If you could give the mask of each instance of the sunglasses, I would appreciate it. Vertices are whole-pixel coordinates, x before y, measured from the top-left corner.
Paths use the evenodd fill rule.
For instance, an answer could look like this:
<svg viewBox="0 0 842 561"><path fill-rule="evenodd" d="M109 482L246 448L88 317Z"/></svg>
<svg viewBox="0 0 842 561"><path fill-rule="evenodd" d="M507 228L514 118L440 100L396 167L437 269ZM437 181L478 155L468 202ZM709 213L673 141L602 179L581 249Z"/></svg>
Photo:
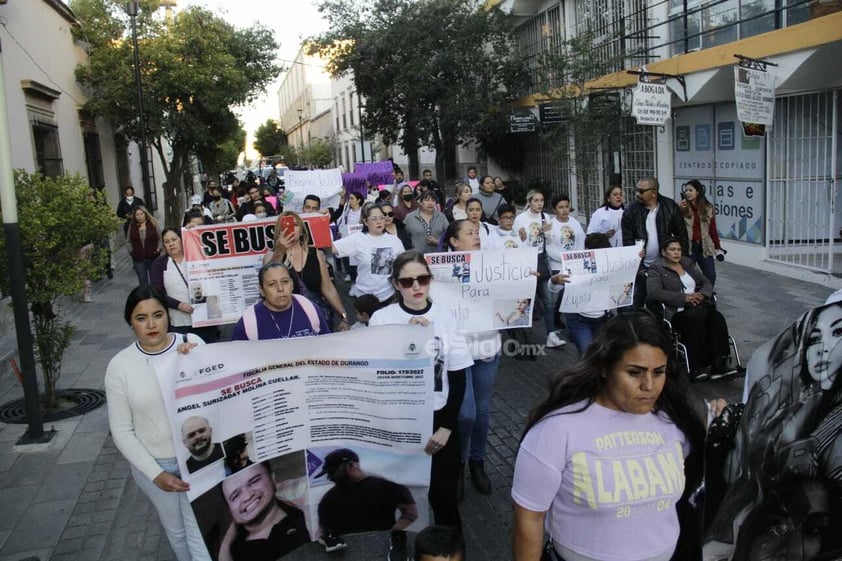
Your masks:
<svg viewBox="0 0 842 561"><path fill-rule="evenodd" d="M649 188L645 189L636 189L636 191L638 194L642 194L648 192L648 191L652 191L655 189L653 188Z"/></svg>
<svg viewBox="0 0 842 561"><path fill-rule="evenodd" d="M383 214L385 215L383 216L388 217L393 217L395 216L394 212L387 212Z"/></svg>
<svg viewBox="0 0 842 561"><path fill-rule="evenodd" d="M419 286L425 286L429 285L432 279L432 275L428 274L420 275L416 277L410 277L398 278L397 282L402 288L407 289L411 288L416 281L418 282Z"/></svg>

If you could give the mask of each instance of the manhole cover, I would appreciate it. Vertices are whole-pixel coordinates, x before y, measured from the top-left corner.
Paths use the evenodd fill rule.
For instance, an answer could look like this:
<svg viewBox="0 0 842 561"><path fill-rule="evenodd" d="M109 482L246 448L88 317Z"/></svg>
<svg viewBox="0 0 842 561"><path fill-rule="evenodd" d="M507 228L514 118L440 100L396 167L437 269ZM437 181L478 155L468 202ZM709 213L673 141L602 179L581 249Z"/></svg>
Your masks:
<svg viewBox="0 0 842 561"><path fill-rule="evenodd" d="M83 389L69 389L56 391L57 400L60 408L44 416L44 422L50 422L58 421L87 413L106 403L105 394L102 390ZM24 424L28 422L24 399L18 399L0 405L0 422L15 424Z"/></svg>

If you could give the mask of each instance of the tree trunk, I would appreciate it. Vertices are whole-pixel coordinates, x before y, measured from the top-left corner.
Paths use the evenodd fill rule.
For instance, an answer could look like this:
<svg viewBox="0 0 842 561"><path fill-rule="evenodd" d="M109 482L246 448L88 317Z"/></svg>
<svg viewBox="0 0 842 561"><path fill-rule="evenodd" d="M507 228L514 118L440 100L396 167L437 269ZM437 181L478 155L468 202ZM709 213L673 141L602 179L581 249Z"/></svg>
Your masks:
<svg viewBox="0 0 842 561"><path fill-rule="evenodd" d="M184 205L184 197L183 172L187 164L187 157L188 153L185 148L178 146L172 146L173 154L172 160L166 174L167 179L164 191L165 219L165 225L172 227L180 227L183 219Z"/></svg>

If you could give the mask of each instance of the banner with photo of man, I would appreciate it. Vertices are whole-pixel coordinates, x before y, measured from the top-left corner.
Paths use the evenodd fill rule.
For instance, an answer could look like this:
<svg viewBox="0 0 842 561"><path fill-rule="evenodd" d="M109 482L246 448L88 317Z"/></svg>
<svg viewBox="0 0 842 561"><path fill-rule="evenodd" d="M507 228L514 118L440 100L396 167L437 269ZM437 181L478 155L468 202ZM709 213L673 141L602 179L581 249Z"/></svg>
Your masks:
<svg viewBox="0 0 842 561"><path fill-rule="evenodd" d="M562 253L562 273L569 275L569 280L564 285L564 291L559 310L566 313L595 312L624 307L632 305L635 280L640 263L641 243L634 246L565 252Z"/></svg>
<svg viewBox="0 0 842 561"><path fill-rule="evenodd" d="M273 249L277 218L273 217L256 221L202 226L182 230L182 236L186 267L186 281L189 287L194 312L191 316L194 327L229 324L238 321L246 307L254 304L259 297L258 276L264 255ZM309 244L318 247L330 247L332 240L327 216L320 214L301 214Z"/></svg>
<svg viewBox="0 0 842 561"><path fill-rule="evenodd" d="M244 561L271 561L328 532L333 535L388 530L396 525L416 532L427 525L430 457L423 452L433 428L433 363L427 343L433 338L431 327L390 325L309 338L221 343L196 347L186 355L170 354L154 365L169 418L182 478L190 484L189 498L212 557Z"/></svg>
<svg viewBox="0 0 842 561"><path fill-rule="evenodd" d="M473 332L531 326L533 303L536 285L537 253L531 248L464 252L428 253L425 257L432 274L431 299L450 310L456 320L460 330L467 332Z"/></svg>

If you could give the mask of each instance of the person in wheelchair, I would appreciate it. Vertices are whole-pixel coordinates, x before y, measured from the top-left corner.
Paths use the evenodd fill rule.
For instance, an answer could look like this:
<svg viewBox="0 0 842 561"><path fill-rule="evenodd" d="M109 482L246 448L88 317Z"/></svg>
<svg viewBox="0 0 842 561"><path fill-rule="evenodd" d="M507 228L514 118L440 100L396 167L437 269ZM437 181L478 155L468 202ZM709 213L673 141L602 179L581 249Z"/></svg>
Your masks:
<svg viewBox="0 0 842 561"><path fill-rule="evenodd" d="M659 315L663 310L663 318L671 323L672 328L686 348L691 380L698 381L721 378L732 373L729 367L729 344L728 331L725 318L714 306L712 285L692 259L683 255L681 242L676 238L670 238L661 242L660 256L652 265L647 276L647 305Z"/></svg>

